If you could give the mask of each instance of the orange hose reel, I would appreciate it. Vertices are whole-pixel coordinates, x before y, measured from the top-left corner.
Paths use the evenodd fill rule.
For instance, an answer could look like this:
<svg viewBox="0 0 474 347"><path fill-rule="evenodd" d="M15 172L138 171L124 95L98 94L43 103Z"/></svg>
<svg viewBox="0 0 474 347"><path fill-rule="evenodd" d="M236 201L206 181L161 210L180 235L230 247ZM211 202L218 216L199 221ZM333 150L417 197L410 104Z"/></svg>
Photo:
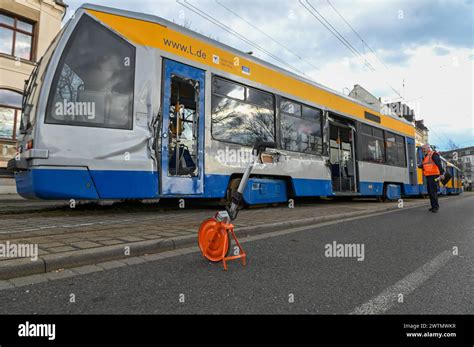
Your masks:
<svg viewBox="0 0 474 347"><path fill-rule="evenodd" d="M223 263L224 270L227 270L227 261L239 259L242 259L242 265L246 266L246 254L242 248L236 237L233 224L229 223L227 219L222 220L218 217L219 213L217 213L216 217L210 218L202 222L198 234L198 242L203 256L213 262L217 262L222 261ZM228 256L231 252L231 244L229 234L233 237L239 249L239 254Z"/></svg>

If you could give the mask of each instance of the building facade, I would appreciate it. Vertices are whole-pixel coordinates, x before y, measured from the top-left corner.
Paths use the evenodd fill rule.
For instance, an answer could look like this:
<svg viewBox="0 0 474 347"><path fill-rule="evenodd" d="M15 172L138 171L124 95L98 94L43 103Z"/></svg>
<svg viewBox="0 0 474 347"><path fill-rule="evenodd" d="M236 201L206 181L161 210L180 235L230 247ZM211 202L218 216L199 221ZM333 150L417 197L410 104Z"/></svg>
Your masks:
<svg viewBox="0 0 474 347"><path fill-rule="evenodd" d="M429 139L428 135L429 131L427 127L424 125L424 121L422 120L415 120L415 128L416 132L415 133L415 137L416 141L420 143L425 144L429 143Z"/></svg>
<svg viewBox="0 0 474 347"><path fill-rule="evenodd" d="M469 146L471 147L460 148L440 153L445 157L445 158L454 164L462 171L463 179L463 186L465 190L472 191L473 187L473 175L474 153L474 146Z"/></svg>
<svg viewBox="0 0 474 347"><path fill-rule="evenodd" d="M356 83L353 88L348 95L350 97L356 100L360 101L364 103L370 107L378 111L378 112L382 112L382 108L383 106L380 100L369 92L364 88Z"/></svg>
<svg viewBox="0 0 474 347"><path fill-rule="evenodd" d="M16 139L19 133L20 124L22 95L25 82L29 77L36 63L42 56L51 42L60 30L63 17L66 11L66 4L61 0L0 0L0 193L16 193L15 186L12 174L6 171L7 162L16 154Z"/></svg>

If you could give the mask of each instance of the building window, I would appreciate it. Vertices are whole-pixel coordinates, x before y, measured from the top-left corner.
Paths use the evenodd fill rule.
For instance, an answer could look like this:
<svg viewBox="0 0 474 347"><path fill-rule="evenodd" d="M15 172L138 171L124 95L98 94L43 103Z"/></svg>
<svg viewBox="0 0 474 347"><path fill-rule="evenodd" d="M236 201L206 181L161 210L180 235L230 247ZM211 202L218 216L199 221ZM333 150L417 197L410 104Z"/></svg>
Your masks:
<svg viewBox="0 0 474 347"><path fill-rule="evenodd" d="M45 122L51 124L56 124L132 130L133 122L133 102L135 58L135 48L126 41L85 14L80 20L61 57L53 80L49 97Z"/></svg>
<svg viewBox="0 0 474 347"><path fill-rule="evenodd" d="M275 123L274 100L273 95L256 89L216 77L214 77L212 87L212 135L214 139L244 145L252 145L259 139L266 141L274 141L275 133Z"/></svg>
<svg viewBox="0 0 474 347"><path fill-rule="evenodd" d="M405 159L405 146L404 137L392 133L385 130L386 159L386 163L389 165L404 167L406 166Z"/></svg>
<svg viewBox="0 0 474 347"><path fill-rule="evenodd" d="M322 142L322 111L319 109L300 104L283 98L280 104L281 122L281 147L286 150L298 152L321 154L323 149Z"/></svg>
<svg viewBox="0 0 474 347"><path fill-rule="evenodd" d="M19 134L19 128L21 117L21 108L22 94L17 92L5 89L0 89L0 139L15 140Z"/></svg>
<svg viewBox="0 0 474 347"><path fill-rule="evenodd" d="M361 124L359 140L360 140L360 160L365 161L377 163L385 163L384 146L384 142L383 131L381 130L365 124Z"/></svg>
<svg viewBox="0 0 474 347"><path fill-rule="evenodd" d="M33 60L32 52L34 27L34 23L25 20L5 13L0 13L0 53L2 53L28 60Z"/></svg>

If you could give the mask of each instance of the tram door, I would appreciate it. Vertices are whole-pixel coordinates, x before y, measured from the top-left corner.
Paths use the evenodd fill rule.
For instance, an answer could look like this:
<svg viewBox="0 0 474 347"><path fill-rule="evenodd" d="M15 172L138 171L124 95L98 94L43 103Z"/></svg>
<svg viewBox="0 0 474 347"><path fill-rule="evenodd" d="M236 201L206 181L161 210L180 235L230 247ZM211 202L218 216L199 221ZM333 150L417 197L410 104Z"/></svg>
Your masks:
<svg viewBox="0 0 474 347"><path fill-rule="evenodd" d="M409 175L409 184L412 185L416 185L417 183L417 173L416 156L415 158L416 154L415 142L413 139L407 138L408 163Z"/></svg>
<svg viewBox="0 0 474 347"><path fill-rule="evenodd" d="M338 123L330 123L330 160L332 184L333 192L348 193L353 193L357 192L357 185L355 165L354 136L354 131L352 127Z"/></svg>
<svg viewBox="0 0 474 347"><path fill-rule="evenodd" d="M205 71L170 60L164 60L163 86L162 93L163 97L162 104L161 147L161 164L160 186L162 195L185 195L194 194L198 195L204 192L203 172L204 134L204 91Z"/></svg>

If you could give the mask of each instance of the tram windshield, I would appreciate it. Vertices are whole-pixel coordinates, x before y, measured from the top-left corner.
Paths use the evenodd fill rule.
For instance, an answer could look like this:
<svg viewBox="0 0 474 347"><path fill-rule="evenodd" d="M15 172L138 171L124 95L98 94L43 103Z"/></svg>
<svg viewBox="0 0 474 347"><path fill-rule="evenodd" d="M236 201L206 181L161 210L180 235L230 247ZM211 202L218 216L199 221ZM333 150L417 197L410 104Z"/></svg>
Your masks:
<svg viewBox="0 0 474 347"><path fill-rule="evenodd" d="M99 127L122 129L132 129L135 56L135 47L85 14L80 20L66 46L59 63L53 80L46 113L46 123L82 126Z"/></svg>
<svg viewBox="0 0 474 347"><path fill-rule="evenodd" d="M36 109L35 108L38 98L41 84L43 83L43 79L53 53L67 25L67 23L55 37L41 59L37 63L28 79L25 83L23 94L22 107L22 117L20 125L20 133L25 134L29 128L30 129L35 122Z"/></svg>

